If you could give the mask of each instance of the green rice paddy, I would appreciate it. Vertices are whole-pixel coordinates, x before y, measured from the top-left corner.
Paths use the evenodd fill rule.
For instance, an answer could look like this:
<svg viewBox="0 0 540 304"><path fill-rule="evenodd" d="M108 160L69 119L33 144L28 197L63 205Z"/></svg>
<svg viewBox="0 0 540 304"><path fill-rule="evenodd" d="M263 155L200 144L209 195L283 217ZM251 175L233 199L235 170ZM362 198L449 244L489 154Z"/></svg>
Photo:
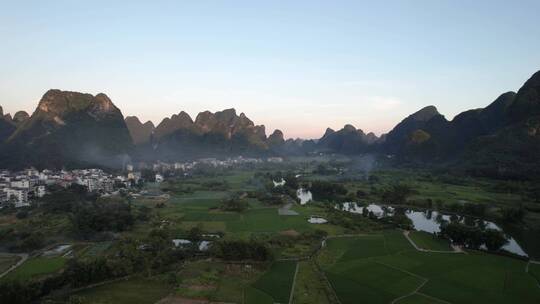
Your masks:
<svg viewBox="0 0 540 304"><path fill-rule="evenodd" d="M437 301L455 303L540 303L540 291L533 276L525 272L526 261L475 252L464 254L430 253L416 251L399 232L395 231L377 235L332 239L328 240L328 244L318 259L342 303L387 303L404 296L399 303L437 303ZM411 293L415 296L404 297Z"/></svg>
<svg viewBox="0 0 540 304"><path fill-rule="evenodd" d="M155 303L169 294L172 290L171 286L157 279L137 278L132 278L128 280L123 280L92 288L80 291L72 296L74 296L80 299L83 304L97 303L132 304L140 304Z"/></svg>
<svg viewBox="0 0 540 304"><path fill-rule="evenodd" d="M3 280L25 280L36 277L49 274L54 273L61 270L65 264L67 260L61 257L36 257L34 258L29 258L28 260L4 277Z"/></svg>
<svg viewBox="0 0 540 304"><path fill-rule="evenodd" d="M452 250L448 241L437 237L434 235L426 232L420 231L414 231L409 234L409 236L418 247L423 249L441 251L450 251Z"/></svg>
<svg viewBox="0 0 540 304"><path fill-rule="evenodd" d="M273 303L288 303L291 292L291 290L297 263L294 261L276 261L271 265L270 269L259 278L251 287L257 291L250 290L248 291L250 302L246 303L261 303L257 301L253 302L252 300L257 300L257 298L252 298L253 294L261 294L261 292L269 296L267 297L262 297L268 299L273 299Z"/></svg>

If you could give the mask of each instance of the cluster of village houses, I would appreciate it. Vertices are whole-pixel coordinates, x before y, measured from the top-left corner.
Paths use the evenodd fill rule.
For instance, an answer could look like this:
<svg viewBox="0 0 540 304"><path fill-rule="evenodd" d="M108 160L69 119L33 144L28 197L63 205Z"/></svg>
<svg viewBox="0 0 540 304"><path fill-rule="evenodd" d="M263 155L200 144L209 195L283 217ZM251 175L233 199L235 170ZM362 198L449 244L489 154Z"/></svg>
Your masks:
<svg viewBox="0 0 540 304"><path fill-rule="evenodd" d="M65 170L58 171L46 170L40 171L32 168L21 171L13 172L6 170L0 170L0 206L4 207L11 204L17 207L29 206L31 200L43 197L47 192L48 187L55 185L63 187L67 187L72 184L76 184L84 186L91 192L106 193L112 193L115 189L115 184L120 183L128 187L130 186L130 181L124 176L114 176L106 173L100 169L88 169L67 171Z"/></svg>
<svg viewBox="0 0 540 304"><path fill-rule="evenodd" d="M283 162L283 158L279 157L269 157L264 159L260 158L249 158L239 156L237 157L221 160L214 158L207 158L195 160L193 161L169 163L159 161L150 165L143 163L139 163L136 165L127 165L127 171L132 171L135 169L141 170L146 169L151 169L156 172L162 172L179 171L188 172L199 166L204 165L216 168L229 168L245 164L260 164L265 162L272 163L279 163Z"/></svg>
<svg viewBox="0 0 540 304"><path fill-rule="evenodd" d="M170 163L158 162L151 165L140 164L136 166L127 164L125 174L119 175L109 174L100 169L63 170L59 171L46 170L40 171L32 168L14 172L7 170L0 170L0 208L11 205L18 208L28 206L32 200L43 197L47 192L49 187L54 185L65 187L75 184L87 187L88 191L108 195L114 194L120 188L131 188L142 179L141 171L136 170L152 169L155 174L155 182L164 182L164 172L174 171L187 173L200 165L208 165L214 167L223 167L228 168L244 164L268 162L278 163L283 161L280 157L273 157L265 159L237 157L224 160L211 158L188 162L178 163Z"/></svg>

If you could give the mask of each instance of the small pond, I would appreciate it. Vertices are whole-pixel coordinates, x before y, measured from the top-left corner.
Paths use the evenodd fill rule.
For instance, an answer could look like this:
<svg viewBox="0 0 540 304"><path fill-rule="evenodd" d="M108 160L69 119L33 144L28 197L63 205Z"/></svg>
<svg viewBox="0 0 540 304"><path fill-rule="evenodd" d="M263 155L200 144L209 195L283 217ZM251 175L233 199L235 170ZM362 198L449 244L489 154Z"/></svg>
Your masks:
<svg viewBox="0 0 540 304"><path fill-rule="evenodd" d="M43 253L44 256L54 256L59 255L63 253L72 247L72 245L66 244L62 244L64 245L59 245L51 249L44 252Z"/></svg>
<svg viewBox="0 0 540 304"><path fill-rule="evenodd" d="M327 220L321 217L315 216L311 216L308 220L309 223L314 224L324 224L328 222Z"/></svg>
<svg viewBox="0 0 540 304"><path fill-rule="evenodd" d="M273 180L274 187L280 187L285 185L286 183L286 182L282 177L280 181L277 181L279 182Z"/></svg>

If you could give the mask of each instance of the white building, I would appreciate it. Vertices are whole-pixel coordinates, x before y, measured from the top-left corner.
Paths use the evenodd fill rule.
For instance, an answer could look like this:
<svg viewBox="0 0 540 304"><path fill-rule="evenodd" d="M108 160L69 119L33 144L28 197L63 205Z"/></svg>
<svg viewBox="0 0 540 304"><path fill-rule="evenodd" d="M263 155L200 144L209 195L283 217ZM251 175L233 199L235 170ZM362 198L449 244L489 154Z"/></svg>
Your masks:
<svg viewBox="0 0 540 304"><path fill-rule="evenodd" d="M14 188L25 189L29 189L30 187L30 181L28 180L16 180L11 182L11 187Z"/></svg>
<svg viewBox="0 0 540 304"><path fill-rule="evenodd" d="M2 204L8 201L7 193L3 190L5 189L0 189L0 204Z"/></svg>
<svg viewBox="0 0 540 304"><path fill-rule="evenodd" d="M158 183L160 183L164 181L164 177L160 174L156 174L155 177L155 181Z"/></svg>
<svg viewBox="0 0 540 304"><path fill-rule="evenodd" d="M139 172L129 172L127 176L128 180L132 180L136 182L134 183L138 183L141 178L141 173Z"/></svg>
<svg viewBox="0 0 540 304"><path fill-rule="evenodd" d="M35 188L35 193L36 197L40 198L44 196L46 194L46 190L45 186L41 185Z"/></svg>
<svg viewBox="0 0 540 304"><path fill-rule="evenodd" d="M29 206L28 201L28 193L26 190L18 189L7 188L3 190L6 194L8 202L9 201L14 201L15 205L17 208L25 206Z"/></svg>

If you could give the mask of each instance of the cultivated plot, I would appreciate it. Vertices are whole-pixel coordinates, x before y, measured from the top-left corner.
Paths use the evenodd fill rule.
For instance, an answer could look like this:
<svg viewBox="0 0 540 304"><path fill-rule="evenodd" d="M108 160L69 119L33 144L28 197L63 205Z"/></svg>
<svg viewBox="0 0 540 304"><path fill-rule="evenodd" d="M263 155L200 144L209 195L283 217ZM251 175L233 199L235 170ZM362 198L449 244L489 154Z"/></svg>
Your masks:
<svg viewBox="0 0 540 304"><path fill-rule="evenodd" d="M464 254L455 254L419 252L406 243L406 239L397 231L370 236L333 239L328 240L328 244L318 259L342 303L356 303L363 301L370 303L389 303L397 299L402 303L435 303L439 302L462 303L540 303L540 290L533 276L525 272L526 262L506 257L475 252Z"/></svg>
<svg viewBox="0 0 540 304"><path fill-rule="evenodd" d="M297 263L294 261L277 261L272 264L269 270L262 275L251 287L246 290L246 303L265 303L265 299L271 303L288 303L289 301Z"/></svg>

